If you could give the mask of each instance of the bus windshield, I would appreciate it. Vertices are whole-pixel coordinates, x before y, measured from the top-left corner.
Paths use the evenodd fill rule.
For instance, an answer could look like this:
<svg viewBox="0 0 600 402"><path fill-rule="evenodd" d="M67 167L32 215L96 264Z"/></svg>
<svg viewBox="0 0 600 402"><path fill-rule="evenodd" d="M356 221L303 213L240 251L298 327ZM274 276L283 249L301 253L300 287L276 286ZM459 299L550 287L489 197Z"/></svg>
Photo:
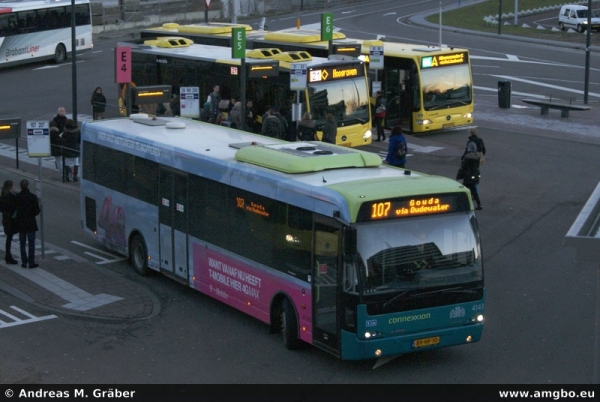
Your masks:
<svg viewBox="0 0 600 402"><path fill-rule="evenodd" d="M483 281L483 272L481 255L477 232L477 226L474 214L470 212L373 223L357 225L357 247L365 285L364 289L365 295L432 288L449 287L467 283L479 282Z"/></svg>
<svg viewBox="0 0 600 402"><path fill-rule="evenodd" d="M364 77L325 82L309 84L308 87L309 99L311 112L317 125L324 124L326 113L333 113L338 123L345 122L357 122L364 123L369 120L368 105L369 99L365 82Z"/></svg>
<svg viewBox="0 0 600 402"><path fill-rule="evenodd" d="M472 103L472 82L468 64L461 65L451 66L441 68L427 69L421 70L421 75L424 106L425 110L433 110L448 107L453 107Z"/></svg>

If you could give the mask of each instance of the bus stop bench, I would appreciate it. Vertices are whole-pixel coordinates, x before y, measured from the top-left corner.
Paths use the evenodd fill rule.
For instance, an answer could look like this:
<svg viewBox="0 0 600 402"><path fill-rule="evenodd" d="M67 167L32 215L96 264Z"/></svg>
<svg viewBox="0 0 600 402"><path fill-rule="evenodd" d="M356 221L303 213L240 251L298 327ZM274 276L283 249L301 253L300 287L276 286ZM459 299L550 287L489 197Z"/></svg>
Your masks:
<svg viewBox="0 0 600 402"><path fill-rule="evenodd" d="M522 99L522 102L533 105L541 107L541 115L547 115L549 109L557 109L561 110L561 117L569 117L569 111L583 111L592 109L588 106L584 106L569 104L555 103L550 101L530 99Z"/></svg>

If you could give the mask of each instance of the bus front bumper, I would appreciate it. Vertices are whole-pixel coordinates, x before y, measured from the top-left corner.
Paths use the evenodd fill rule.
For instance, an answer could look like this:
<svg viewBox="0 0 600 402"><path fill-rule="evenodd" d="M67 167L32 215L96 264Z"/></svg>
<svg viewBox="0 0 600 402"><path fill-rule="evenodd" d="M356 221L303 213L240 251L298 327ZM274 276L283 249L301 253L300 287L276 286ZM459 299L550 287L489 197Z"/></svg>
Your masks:
<svg viewBox="0 0 600 402"><path fill-rule="evenodd" d="M345 331L341 331L341 341L342 347L341 358L345 360L357 360L375 358L417 352L432 349L477 342L481 339L483 328L483 323L475 323L475 324L458 327L452 327L445 329L394 336L389 336L380 338L365 340L358 339L356 334Z"/></svg>

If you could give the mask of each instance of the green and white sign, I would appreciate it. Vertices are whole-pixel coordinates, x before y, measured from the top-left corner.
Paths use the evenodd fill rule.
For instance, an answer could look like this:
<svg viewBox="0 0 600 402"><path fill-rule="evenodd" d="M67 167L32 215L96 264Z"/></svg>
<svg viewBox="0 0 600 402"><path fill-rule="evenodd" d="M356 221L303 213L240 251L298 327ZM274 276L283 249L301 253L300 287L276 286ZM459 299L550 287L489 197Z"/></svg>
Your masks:
<svg viewBox="0 0 600 402"><path fill-rule="evenodd" d="M333 28L334 30L333 21L333 13L322 13L321 20L321 41L329 41L333 40Z"/></svg>
<svg viewBox="0 0 600 402"><path fill-rule="evenodd" d="M232 58L241 59L245 58L246 48L246 31L244 27L237 27L232 29Z"/></svg>

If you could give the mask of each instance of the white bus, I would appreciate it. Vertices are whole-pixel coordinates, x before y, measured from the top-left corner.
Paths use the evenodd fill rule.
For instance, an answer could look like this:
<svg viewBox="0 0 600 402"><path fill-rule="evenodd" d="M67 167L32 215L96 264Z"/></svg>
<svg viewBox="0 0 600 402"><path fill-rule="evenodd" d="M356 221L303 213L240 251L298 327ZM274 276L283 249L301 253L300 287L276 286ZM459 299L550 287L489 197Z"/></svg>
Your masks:
<svg viewBox="0 0 600 402"><path fill-rule="evenodd" d="M71 30L71 0L61 0L51 1L45 0L43 1L24 1L4 2L0 3L0 56L0 67L49 59L53 59L57 63L62 63L72 51ZM90 5L89 0L75 0L76 46L78 52L92 49L92 29Z"/></svg>
<svg viewBox="0 0 600 402"><path fill-rule="evenodd" d="M483 267L477 219L468 189L454 180L382 165L379 155L321 142L287 142L225 127L178 118L154 118L132 114L133 119L116 119L82 123L81 219L83 230L107 247L129 257L134 269L141 275L156 271L269 324L271 332L282 334L285 347L293 350L304 341L346 360L370 359L475 342L482 336L485 298Z"/></svg>

